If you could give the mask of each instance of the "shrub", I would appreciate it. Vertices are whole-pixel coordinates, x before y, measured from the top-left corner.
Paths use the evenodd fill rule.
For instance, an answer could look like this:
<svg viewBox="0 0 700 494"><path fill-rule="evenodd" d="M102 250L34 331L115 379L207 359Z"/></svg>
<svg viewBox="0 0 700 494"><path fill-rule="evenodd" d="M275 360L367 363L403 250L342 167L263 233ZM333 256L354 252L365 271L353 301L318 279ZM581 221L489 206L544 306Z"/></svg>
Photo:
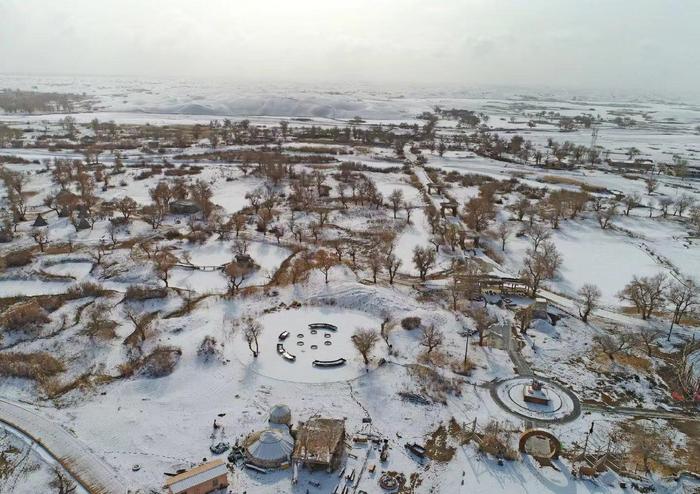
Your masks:
<svg viewBox="0 0 700 494"><path fill-rule="evenodd" d="M126 300L135 300L137 301L160 298L165 298L167 295L167 289L159 287L151 287L140 285L130 285L126 290L124 298Z"/></svg>
<svg viewBox="0 0 700 494"><path fill-rule="evenodd" d="M206 335L202 341L197 352L198 357L199 357L205 362L212 360L217 359L221 357L221 351L218 345L216 338L210 335Z"/></svg>
<svg viewBox="0 0 700 494"><path fill-rule="evenodd" d="M21 251L17 251L8 253L5 257L5 263L6 267L19 267L27 265L32 262L33 258L32 252L28 250Z"/></svg>
<svg viewBox="0 0 700 494"><path fill-rule="evenodd" d="M0 353L0 376L30 379L40 381L46 378L57 374L65 370L64 364L51 355L45 352L28 353L9 352L5 353Z"/></svg>
<svg viewBox="0 0 700 494"><path fill-rule="evenodd" d="M142 364L140 370L140 374L150 377L157 378L166 376L172 373L182 354L181 349L177 347L161 345L156 347L150 354L143 358Z"/></svg>
<svg viewBox="0 0 700 494"><path fill-rule="evenodd" d="M512 435L510 431L495 420L491 420L486 426L480 440L479 445L480 451L490 454L497 458L501 458L512 461L518 459L518 452L510 444Z"/></svg>
<svg viewBox="0 0 700 494"><path fill-rule="evenodd" d="M420 317L407 317L403 319L402 318L401 324L402 328L406 330L413 330L421 326L421 321Z"/></svg>
<svg viewBox="0 0 700 494"><path fill-rule="evenodd" d="M197 243L201 244L206 242L210 235L209 233L203 230L196 230L186 235L188 242L193 243Z"/></svg>
<svg viewBox="0 0 700 494"><path fill-rule="evenodd" d="M132 377L138 369L140 364L140 359L131 359L119 365L118 368L121 377L126 378Z"/></svg>
<svg viewBox="0 0 700 494"><path fill-rule="evenodd" d="M48 322L49 319L42 308L36 300L31 300L24 302L20 302L10 306L0 318L0 324L8 330L29 330L34 329Z"/></svg>
<svg viewBox="0 0 700 494"><path fill-rule="evenodd" d="M100 284L88 281L84 281L77 285L72 287L67 291L66 296L71 299L75 299L87 297L99 297L104 295L106 291Z"/></svg>

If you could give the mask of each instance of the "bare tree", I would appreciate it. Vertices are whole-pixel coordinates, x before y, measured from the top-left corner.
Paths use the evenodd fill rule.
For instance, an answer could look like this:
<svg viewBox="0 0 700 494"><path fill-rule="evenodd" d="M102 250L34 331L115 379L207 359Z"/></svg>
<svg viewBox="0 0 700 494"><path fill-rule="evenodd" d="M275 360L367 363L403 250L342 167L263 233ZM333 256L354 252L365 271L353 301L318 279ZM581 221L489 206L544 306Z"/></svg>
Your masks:
<svg viewBox="0 0 700 494"><path fill-rule="evenodd" d="M596 342L598 343L600 350L604 352L613 362L616 355L624 350L628 349L631 345L633 339L628 333L616 333L614 334L607 334L596 337Z"/></svg>
<svg viewBox="0 0 700 494"><path fill-rule="evenodd" d="M192 199L201 209L202 215L205 219L208 218L213 210L214 205L211 200L213 193L210 185L205 181L200 179L193 184L189 186L189 193Z"/></svg>
<svg viewBox="0 0 700 494"><path fill-rule="evenodd" d="M129 196L125 196L117 201L115 205L122 215L125 221L129 221L130 217L137 211L138 205L136 201Z"/></svg>
<svg viewBox="0 0 700 494"><path fill-rule="evenodd" d="M542 281L554 277L562 262L562 258L553 242L546 241L541 244L541 249L537 251L530 249L526 251L527 256L524 261L524 265L521 271L521 275L528 283L530 290L530 296L535 297Z"/></svg>
<svg viewBox="0 0 700 494"><path fill-rule="evenodd" d="M527 227L525 231L528 236L531 240L532 250L537 252L541 243L547 240L551 237L551 231L538 222Z"/></svg>
<svg viewBox="0 0 700 494"><path fill-rule="evenodd" d="M245 229L247 219L245 215L241 213L237 213L233 215L232 220L236 238L238 238L241 231Z"/></svg>
<svg viewBox="0 0 700 494"><path fill-rule="evenodd" d="M483 346L485 342L485 338L491 326L495 324L496 320L485 307L481 306L477 307L472 306L468 312L469 317L474 321L476 329L479 335L479 345Z"/></svg>
<svg viewBox="0 0 700 494"><path fill-rule="evenodd" d="M154 268L157 275L164 283L166 288L169 287L169 277L172 270L177 264L177 258L170 252L162 250L153 255Z"/></svg>
<svg viewBox="0 0 700 494"><path fill-rule="evenodd" d="M380 338L376 330L370 329L358 329L352 336L352 341L355 347L362 356L365 365L369 365L369 358L373 349Z"/></svg>
<svg viewBox="0 0 700 494"><path fill-rule="evenodd" d="M45 247L49 242L48 234L48 230L44 228L37 228L32 231L31 235L34 240L39 247L41 252L44 252Z"/></svg>
<svg viewBox="0 0 700 494"><path fill-rule="evenodd" d="M389 281L393 286L394 279L403 261L392 253L387 256L385 262L385 267L388 273L389 277Z"/></svg>
<svg viewBox="0 0 700 494"><path fill-rule="evenodd" d="M517 310L515 314L515 320L518 321L519 330L522 335L526 334L534 318L534 314L533 305L528 305Z"/></svg>
<svg viewBox="0 0 700 494"><path fill-rule="evenodd" d="M391 193L388 198L390 202L393 211L393 215L394 219L396 219L398 211L401 207L404 199L403 191L400 189L394 189Z"/></svg>
<svg viewBox="0 0 700 494"><path fill-rule="evenodd" d="M27 209L26 198L26 192L25 188L29 181L28 176L23 173L7 169L0 165L0 178L4 183L6 190L7 199L10 204L10 209L12 212L15 224L24 221Z"/></svg>
<svg viewBox="0 0 700 494"><path fill-rule="evenodd" d="M232 246L232 252L236 255L247 255L250 245L250 240L245 236L237 238L234 242Z"/></svg>
<svg viewBox="0 0 700 494"><path fill-rule="evenodd" d="M246 263L240 263L234 260L224 267L224 273L227 277L228 289L229 294L233 294L237 291L248 276L254 271L253 267Z"/></svg>
<svg viewBox="0 0 700 494"><path fill-rule="evenodd" d="M673 203L674 202L672 198L667 196L662 196L658 201L660 209L661 209L663 218L667 218L669 210L670 207Z"/></svg>
<svg viewBox="0 0 700 494"><path fill-rule="evenodd" d="M584 284L578 291L577 293L580 299L579 304L578 311L582 321L586 324L590 314L597 306L602 294L600 290L596 285L590 284Z"/></svg>
<svg viewBox="0 0 700 494"><path fill-rule="evenodd" d="M384 264L381 253L377 250L373 250L369 252L367 261L372 275L374 285L377 283L377 276L381 271Z"/></svg>
<svg viewBox="0 0 700 494"><path fill-rule="evenodd" d="M100 240L96 248L90 250L89 253L90 256L93 260L96 266L101 266L103 259L107 253L107 249L104 240Z"/></svg>
<svg viewBox="0 0 700 494"><path fill-rule="evenodd" d="M409 201L407 201L403 203L404 212L406 213L406 225L410 225L411 223L411 216L412 212L415 207L413 203Z"/></svg>
<svg viewBox="0 0 700 494"><path fill-rule="evenodd" d="M635 193L627 195L623 197L622 202L624 206L624 212L625 216L629 216L631 209L636 208L640 204L641 200L639 193Z"/></svg>
<svg viewBox="0 0 700 494"><path fill-rule="evenodd" d="M653 345L663 333L659 330L654 328L641 328L639 335L639 341L644 347L646 351L648 357L652 357Z"/></svg>
<svg viewBox="0 0 700 494"><path fill-rule="evenodd" d="M147 339L152 329L152 326L155 314L149 313L138 313L129 308L126 312L126 317L131 321L134 326L134 330L124 339L123 343L131 349L141 353L143 344Z"/></svg>
<svg viewBox="0 0 700 494"><path fill-rule="evenodd" d="M151 226L154 230L159 228L165 218L166 212L162 206L157 204L144 206L141 210L141 219Z"/></svg>
<svg viewBox="0 0 700 494"><path fill-rule="evenodd" d="M663 303L665 276L661 273L651 277L640 277L634 276L632 280L617 295L620 300L632 302L641 316L643 320L647 320Z"/></svg>
<svg viewBox="0 0 700 494"><path fill-rule="evenodd" d="M461 288L457 276L453 275L450 280L447 286L447 290L451 303L452 311L457 311L459 297L461 293Z"/></svg>
<svg viewBox="0 0 700 494"><path fill-rule="evenodd" d="M596 212L596 217L601 229L605 230L609 227L611 222L617 214L617 208L615 204L611 204L607 207Z"/></svg>
<svg viewBox="0 0 700 494"><path fill-rule="evenodd" d="M689 208L691 208L695 202L694 197L686 193L684 193L676 199L674 207L674 217L677 213L679 217L682 217L684 212Z"/></svg>
<svg viewBox="0 0 700 494"><path fill-rule="evenodd" d="M648 194L652 194L658 187L658 180L654 177L651 174L650 176L646 178L645 182L646 188Z"/></svg>
<svg viewBox="0 0 700 494"><path fill-rule="evenodd" d="M669 341L675 324L679 324L684 316L698 303L698 298L700 294L700 288L691 278L684 283L676 281L671 282L666 289L666 299L670 304L673 310L672 320L667 339Z"/></svg>
<svg viewBox="0 0 700 494"><path fill-rule="evenodd" d="M391 320L390 316L387 315L382 322L381 327L380 334L386 345L390 348L392 347L389 340L390 338L390 334L397 328L397 324L395 321Z"/></svg>
<svg viewBox="0 0 700 494"><path fill-rule="evenodd" d="M696 233L696 235L700 236L700 206L694 206L690 211L690 222L694 229Z"/></svg>
<svg viewBox="0 0 700 494"><path fill-rule="evenodd" d="M631 431L624 435L629 438L630 453L635 457L641 458L646 472L650 472L651 469L650 460L659 457L664 449L668 447L669 440L658 425L651 421L647 420L643 422L638 421L633 424Z"/></svg>
<svg viewBox="0 0 700 494"><path fill-rule="evenodd" d="M530 202L526 197L521 197L512 207L513 211L516 213L516 217L518 221L522 222L528 210L531 206Z"/></svg>
<svg viewBox="0 0 700 494"><path fill-rule="evenodd" d="M491 220L495 217L495 208L493 203L490 198L485 197L471 198L465 205L465 219L467 226L478 233L486 229Z"/></svg>
<svg viewBox="0 0 700 494"><path fill-rule="evenodd" d="M695 364L694 355L700 348L700 342L692 341L684 344L674 364L674 368L679 389L685 399L690 400L694 399L700 391L700 379L695 369Z"/></svg>
<svg viewBox="0 0 700 494"><path fill-rule="evenodd" d="M256 359L259 354L259 342L258 340L263 330L263 326L256 320L252 318L246 318L243 322L243 330L244 338L246 341L250 350Z"/></svg>
<svg viewBox="0 0 700 494"><path fill-rule="evenodd" d="M420 345L426 347L426 354L430 355L432 351L439 347L443 344L444 340L444 336L442 332L433 325L423 327L421 336Z"/></svg>
<svg viewBox="0 0 700 494"><path fill-rule="evenodd" d="M67 475L63 470L61 466L57 465L53 469L53 477L49 484L56 494L71 494L77 492L77 484L70 478Z"/></svg>
<svg viewBox="0 0 700 494"><path fill-rule="evenodd" d="M321 249L317 251L314 257L314 264L316 268L324 274L325 283L328 283L328 277L330 270L338 263L335 259L326 249Z"/></svg>
<svg viewBox="0 0 700 494"><path fill-rule="evenodd" d="M425 282L427 273L434 265L436 261L436 256L434 251L427 247L415 246L413 253L413 261L415 266L418 271L421 280Z"/></svg>
<svg viewBox="0 0 700 494"><path fill-rule="evenodd" d="M510 227L507 223L503 222L504 223L499 223L495 230L495 234L501 243L501 247L502 251L505 251L506 242L511 235L512 231Z"/></svg>

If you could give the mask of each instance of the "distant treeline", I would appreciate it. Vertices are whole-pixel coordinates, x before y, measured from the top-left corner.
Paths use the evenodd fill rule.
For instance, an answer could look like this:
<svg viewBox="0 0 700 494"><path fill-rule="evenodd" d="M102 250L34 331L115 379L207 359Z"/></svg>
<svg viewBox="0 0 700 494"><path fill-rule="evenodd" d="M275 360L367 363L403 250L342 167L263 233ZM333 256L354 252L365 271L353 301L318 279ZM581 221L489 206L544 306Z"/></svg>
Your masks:
<svg viewBox="0 0 700 494"><path fill-rule="evenodd" d="M88 97L84 95L65 93L42 92L2 89L0 92L0 108L6 112L11 113L31 113L54 112L69 112L73 111L78 107L89 107Z"/></svg>

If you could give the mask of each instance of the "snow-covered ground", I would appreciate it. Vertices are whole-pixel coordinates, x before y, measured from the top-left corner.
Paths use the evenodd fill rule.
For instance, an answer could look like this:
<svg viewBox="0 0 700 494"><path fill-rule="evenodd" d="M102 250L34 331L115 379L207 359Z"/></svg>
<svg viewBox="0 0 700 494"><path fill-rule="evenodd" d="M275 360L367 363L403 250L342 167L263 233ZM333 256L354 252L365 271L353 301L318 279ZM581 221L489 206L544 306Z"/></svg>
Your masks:
<svg viewBox="0 0 700 494"><path fill-rule="evenodd" d="M95 297L70 300L53 313L37 339L21 332L4 335L2 346L7 351L48 352L67 362L60 382L77 381L86 372L90 379L51 402L33 382L16 377L0 380L0 397L41 405L37 412L87 444L87 453L108 464L131 489L160 489L164 474L213 456L208 447L215 441L241 442L247 434L264 426L271 405L288 403L295 423L316 415L344 419L350 437L369 428L389 441L389 462L381 464L373 447L353 443L346 470L361 470L365 456L376 473L363 472L356 489L377 494L381 470L419 475L415 493L520 492L622 492L618 476L609 472L590 482L573 478L570 460L556 461L553 468L542 468L528 456L503 464L450 436L447 444L455 449L451 461L418 462L403 448L406 442L426 443L441 425L498 422L506 430L522 430L527 424L501 408L489 394L491 382L516 377L515 363L506 349L476 345L475 323L462 309L453 311L443 295L449 278L431 280L420 291L412 254L417 246L434 249L421 192L404 172L383 173L403 165L390 146L346 146L353 151L322 168L303 163L296 170L322 170L332 191L328 203L337 202L338 164L347 158L373 168L366 174L386 200L397 188L413 206L410 224L402 207L394 220L391 209L355 203L334 209L318 241L309 232L317 212L294 211L294 221L304 229L301 243L291 234L290 188L283 184L270 222L288 229L280 240L256 230L256 216L251 214L245 229L249 253L258 268L241 283L243 293L227 294L227 280L219 267L233 260L236 242L233 234L221 240L215 233L202 242L186 239L192 227L185 217L170 215L158 230L136 217L118 230L113 244L105 217L81 232L42 204L54 186L44 168L51 158L83 159L81 153L21 147L0 149L0 156L16 155L37 163L6 166L27 174L29 217L41 210L48 222L49 252L39 253L31 237L31 221L18 224L16 241L0 247L0 254L31 248L35 257L25 266L7 268L0 278L0 298L59 294L87 280L117 292L104 294L99 307L116 325L116 338L102 342L84 334ZM283 88L237 92L236 88L167 81L103 80L98 87L88 80L70 82L75 92L97 93L99 105L94 112L75 114L77 122L113 120L125 124L175 125L208 124L211 119L245 118L267 130L283 119L293 126L343 127L356 114L366 120L359 127L425 124L415 116L438 105L486 112L494 132L522 134L541 150L550 138L590 145L590 129L561 133L553 124L527 128L525 113L553 109L571 116L587 110L610 118L622 106L654 115L636 129L621 129L602 123L597 142L619 156L631 145L658 161L678 153L693 163L698 160L700 108L680 102L637 102L606 97L548 99L494 93L395 91L288 92ZM663 328L666 321L643 322L621 311L617 294L632 277L665 273L669 278L700 274L700 243L689 232L687 217L662 217L658 208L639 207L614 219L612 227L603 231L590 210L551 229L551 238L564 259L556 276L544 283L572 314L577 290L586 282L599 285L608 317L600 310L590 325L559 311L557 324L537 320L526 333L512 337L531 370L568 386L583 400L654 409L669 404L669 389L658 384L663 360L635 348L632 362L613 361L599 351L596 340L616 329ZM467 150L423 151L431 169L517 181L528 187L579 191L579 182L623 194L639 193L646 201L688 193L700 200L697 183L662 174L658 188L650 197L642 180L599 169L547 170L483 157ZM299 248L310 257L323 245L333 257L332 242L370 244L389 229L397 234L392 251L402 262L396 284L389 285L384 270L375 285L366 266L353 265L344 250L326 280L319 269L309 269L297 283L268 284L281 265ZM251 205L245 194L265 186L262 175L243 171L234 163L201 161L202 172L194 177L211 186L213 202L226 217ZM303 472L299 485L291 486L289 470L262 475L234 468L230 476L234 492L277 493L331 492L339 481L337 474ZM134 352L121 343L134 332L137 314L156 315L143 352L168 344L182 352L171 374L157 378L123 370ZM129 241L136 239L170 251L181 263L169 273L167 297L141 301L123 300L123 293L132 284L165 285L155 274L151 252ZM549 425L568 451L580 447L593 421L600 436L616 429L625 417L594 410L569 423ZM152 202L150 191L165 175L135 180L141 169L129 169L96 194L105 201L129 196L142 206ZM482 239L495 253L492 260L481 249L473 253L497 273L518 274L531 240L512 234L503 253L486 233ZM358 329L379 330L383 323L392 328L376 344L366 367L350 336ZM56 130L63 115L0 115L0 121L37 133L46 120ZM139 148L127 151L126 163L174 161L183 150L169 148L156 155ZM261 323L260 356L253 357L242 331L248 316ZM437 327L444 340L433 361L427 358L423 328ZM451 267L453 259L470 254L440 246L431 274ZM447 191L460 205L479 195L479 188L451 183ZM513 311L487 303L487 311L508 334ZM668 357L691 331L681 325L671 342L658 350ZM41 90L56 90L65 80L35 77L31 84ZM453 372L467 351L474 368L468 377ZM312 360L348 359L343 367L315 369ZM454 121L439 120L438 137L460 132ZM291 333L282 343L297 361L285 361L276 350L282 331ZM214 338L216 351L206 360L198 350L206 337ZM0 76L0 86L25 87L28 78ZM410 315L421 319L420 329L404 330L399 322ZM310 332L309 322L333 323L339 330ZM693 438L670 427L676 444L684 445ZM424 404L402 399L399 392L428 396ZM409 167L425 186L429 168ZM183 154L211 151L200 141ZM520 197L515 191L500 199L506 207ZM106 151L99 160L110 168L116 157ZM507 221L513 214L499 205L498 221ZM50 249L70 241L77 252ZM325 144L292 141L283 147ZM94 258L101 243L106 253L99 262ZM516 233L525 223L508 221ZM180 288L202 297L191 301ZM674 491L660 481L658 492ZM224 428L212 431L214 419ZM368 253L359 250L360 265ZM446 220L461 225L460 217Z"/></svg>

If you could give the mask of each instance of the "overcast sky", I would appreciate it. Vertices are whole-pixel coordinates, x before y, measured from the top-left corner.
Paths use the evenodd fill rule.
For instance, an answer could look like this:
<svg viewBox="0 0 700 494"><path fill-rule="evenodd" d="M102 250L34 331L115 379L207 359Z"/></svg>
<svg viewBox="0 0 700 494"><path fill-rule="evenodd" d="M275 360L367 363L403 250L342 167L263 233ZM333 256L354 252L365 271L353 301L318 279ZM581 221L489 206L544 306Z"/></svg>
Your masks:
<svg viewBox="0 0 700 494"><path fill-rule="evenodd" d="M700 0L243 0L0 0L0 74L24 74L180 76L214 77L243 81L314 82L368 82L380 84L440 84L536 86L583 88L647 89L671 94L698 91L700 71Z"/></svg>

